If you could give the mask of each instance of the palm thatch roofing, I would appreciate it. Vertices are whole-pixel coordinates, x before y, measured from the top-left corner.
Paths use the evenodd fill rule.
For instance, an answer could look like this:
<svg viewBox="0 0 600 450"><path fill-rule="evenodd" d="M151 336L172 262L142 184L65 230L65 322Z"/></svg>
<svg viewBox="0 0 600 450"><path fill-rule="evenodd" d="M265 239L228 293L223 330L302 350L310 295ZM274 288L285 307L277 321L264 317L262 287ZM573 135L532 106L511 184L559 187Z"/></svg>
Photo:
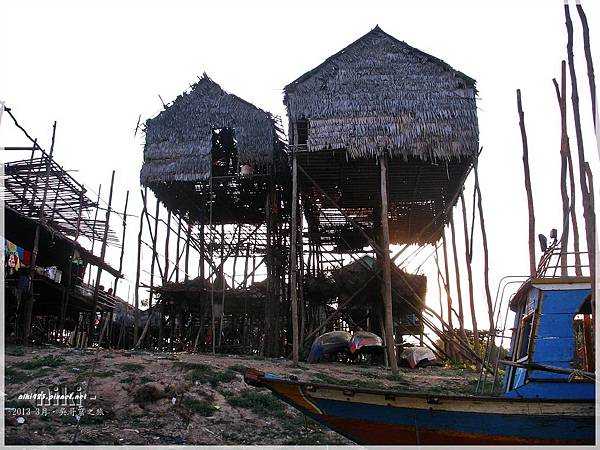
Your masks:
<svg viewBox="0 0 600 450"><path fill-rule="evenodd" d="M309 224L322 243L332 245L341 253L365 246L338 208L350 216L375 238L380 224L380 170L375 160L380 156L388 156L388 194L390 243L432 243L438 240L448 219L447 211L461 188L478 152L478 130L475 81L442 61L402 42L376 27L374 29L285 87L285 103L290 121L289 136L295 150L301 171L299 178L305 201L304 206Z"/></svg>
<svg viewBox="0 0 600 450"><path fill-rule="evenodd" d="M474 155L478 149L478 128L475 98L475 80L456 70L441 60L425 53L391 36L377 27L285 87L285 103L291 123L303 118L308 120L308 151L345 148L350 158L378 156L386 152L393 157L413 157L433 161Z"/></svg>
<svg viewBox="0 0 600 450"><path fill-rule="evenodd" d="M270 177L287 171L281 127L275 116L224 90L205 74L193 85L191 90L180 95L155 117L147 120L145 124L145 135L144 160L140 175L142 185L150 187L166 206L193 219L208 216L207 205L212 201L213 223L255 222L265 216L263 211L267 185ZM253 177L223 176L208 189L212 171L213 131L223 128L233 129L238 166L247 165L252 167ZM218 217L222 213L228 217Z"/></svg>
<svg viewBox="0 0 600 450"><path fill-rule="evenodd" d="M271 166L276 145L280 142L276 120L271 114L224 90L205 73L193 86L191 90L180 95L155 117L147 120L145 126L146 143L144 149L144 162L141 172L141 183L145 185L157 182L188 181L200 181L207 180L211 173L212 129L226 127L234 129L240 164L250 164L256 171Z"/></svg>

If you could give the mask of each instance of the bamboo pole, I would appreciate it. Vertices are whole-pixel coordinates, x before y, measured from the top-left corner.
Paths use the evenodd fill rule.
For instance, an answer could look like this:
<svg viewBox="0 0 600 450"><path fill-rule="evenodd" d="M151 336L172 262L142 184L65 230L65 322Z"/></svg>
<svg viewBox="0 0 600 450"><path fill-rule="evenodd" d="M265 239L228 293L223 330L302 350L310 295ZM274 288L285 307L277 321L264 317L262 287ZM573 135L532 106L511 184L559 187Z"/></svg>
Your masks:
<svg viewBox="0 0 600 450"><path fill-rule="evenodd" d="M528 152L528 145L524 119L524 113L522 108L521 93L520 89L517 89L517 103L519 118L519 124L521 132L523 151L523 156L522 156L524 171L525 186L526 190L529 219L528 236L530 268L530 276L534 277L536 273L535 248L535 219L533 199L532 189L530 177L530 172Z"/></svg>
<svg viewBox="0 0 600 450"><path fill-rule="evenodd" d="M385 328L386 344L388 355L388 360L393 374L398 374L398 369L395 345L393 322L391 275L391 264L389 252L390 238L389 234L388 213L388 191L387 187L388 179L388 164L387 155L383 155L380 159L381 207L381 221L383 256L383 294L385 313Z"/></svg>
<svg viewBox="0 0 600 450"><path fill-rule="evenodd" d="M93 300L88 331L88 342L90 346L93 342L93 334L95 326L95 319L97 307L100 284L100 280L102 272L102 265L104 264L106 252L109 227L109 222L111 211L115 172L113 169L111 179L111 183L109 193L109 199L106 214L103 239L102 244L100 258L101 261L97 269L97 276L94 291Z"/></svg>
<svg viewBox="0 0 600 450"><path fill-rule="evenodd" d="M474 301L474 297L473 282L471 262L471 255L469 254L470 242L473 236L469 237L467 217L464 195L461 193L460 197L462 210L463 224L465 247L465 256L467 271L467 275L469 290L469 301L472 324L474 344L474 350L477 355L481 355L480 348L478 326L476 317L476 313Z"/></svg>

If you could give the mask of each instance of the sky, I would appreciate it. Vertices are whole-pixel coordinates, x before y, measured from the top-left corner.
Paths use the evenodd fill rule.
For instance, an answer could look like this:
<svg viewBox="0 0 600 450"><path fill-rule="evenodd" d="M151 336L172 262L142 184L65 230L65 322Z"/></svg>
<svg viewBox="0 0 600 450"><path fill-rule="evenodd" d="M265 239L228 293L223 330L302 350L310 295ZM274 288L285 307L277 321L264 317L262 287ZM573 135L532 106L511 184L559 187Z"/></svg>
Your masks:
<svg viewBox="0 0 600 450"><path fill-rule="evenodd" d="M139 116L143 121L162 111L161 97L167 103L191 86L204 71L225 89L286 120L281 88L378 25L387 33L442 60L477 80L481 154L480 177L489 244L492 296L502 276L528 273L527 223L528 215L523 180L522 153L515 90L521 88L528 137L537 233L549 234L551 228L561 229L561 200L559 186L560 121L552 78L559 77L561 60L566 58L566 35L562 0L485 2L477 1L362 1L248 2L227 0L216 2L96 1L21 1L0 3L3 37L0 46L0 96L25 128L48 149L53 121L57 121L56 159L89 189L92 197L102 183L105 200L112 169L116 170L114 206L121 211L127 189L131 192L130 212L135 215L141 210L139 172L142 162L143 134L135 131ZM572 1L571 13L575 28L575 49L586 155L596 175L599 167L593 126L579 18ZM118 288L124 298L135 275L138 219L131 217L125 244L125 279ZM481 233L476 227L474 263L476 306L481 329L487 324L482 275ZM582 1L588 17L594 56L600 46L600 1ZM0 125L0 147L28 144L6 115ZM439 304L434 265L422 268L429 277L427 303L435 308ZM109 250L108 261L118 266L118 250ZM466 182L466 198L472 196L472 177ZM456 210L457 230L462 231L460 210ZM120 235L120 222L114 219L111 224ZM17 157L13 152L6 152L3 161ZM143 264L149 266L149 253L142 254ZM579 194L577 212L583 224ZM570 132L573 153L575 149L574 132Z"/></svg>

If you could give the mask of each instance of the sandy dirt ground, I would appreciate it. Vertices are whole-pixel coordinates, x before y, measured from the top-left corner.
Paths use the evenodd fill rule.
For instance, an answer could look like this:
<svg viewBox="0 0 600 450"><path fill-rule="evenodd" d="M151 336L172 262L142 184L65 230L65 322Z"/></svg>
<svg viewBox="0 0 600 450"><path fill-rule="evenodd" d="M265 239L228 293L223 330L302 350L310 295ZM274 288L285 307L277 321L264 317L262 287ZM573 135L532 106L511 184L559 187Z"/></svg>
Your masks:
<svg viewBox="0 0 600 450"><path fill-rule="evenodd" d="M287 376L296 375L299 380L334 384L343 383L360 387L467 395L473 392L479 374L468 368L430 367L415 369L403 368L398 376L393 376L387 368L361 364L325 363L295 366L290 361L282 359L265 359L239 356L181 353L155 353L143 351L121 351L43 347L8 347L5 353L5 425L7 445L125 445L289 445L294 444L317 445L340 445L353 443L344 437L320 425L274 397L268 390L248 386L243 380L243 369L248 367ZM88 393L81 406L47 406L45 410L36 406L36 400L18 397L31 393L52 391L54 386L60 386L59 393Z"/></svg>

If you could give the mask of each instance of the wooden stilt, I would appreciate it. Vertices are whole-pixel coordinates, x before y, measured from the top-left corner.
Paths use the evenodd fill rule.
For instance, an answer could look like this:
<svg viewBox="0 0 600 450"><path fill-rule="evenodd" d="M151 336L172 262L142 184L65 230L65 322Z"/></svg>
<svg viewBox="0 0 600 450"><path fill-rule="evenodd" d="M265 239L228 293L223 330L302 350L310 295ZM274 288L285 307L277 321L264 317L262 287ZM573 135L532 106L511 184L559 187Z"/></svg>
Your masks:
<svg viewBox="0 0 600 450"><path fill-rule="evenodd" d="M185 248L185 252L184 273L185 271L184 279L186 282L189 278L189 266L190 246L190 242L192 230L192 226L191 222L188 222L187 230L186 233Z"/></svg>
<svg viewBox="0 0 600 450"><path fill-rule="evenodd" d="M474 350L477 355L481 355L480 347L478 327L475 308L472 270L471 263L471 255L469 254L470 242L473 236L469 237L467 217L464 195L461 193L460 197L462 210L465 251L465 259L467 271L467 276L469 291L469 301L473 335L474 347L473 345Z"/></svg>
<svg viewBox="0 0 600 450"><path fill-rule="evenodd" d="M157 248L156 250L158 228L160 209L160 202L157 198L156 202L155 211L154 232L152 238L152 254L150 272L150 280L149 303L149 308L152 308L154 289L154 284L155 264L158 259Z"/></svg>
<svg viewBox="0 0 600 450"><path fill-rule="evenodd" d="M29 276L30 280L29 292L27 292L26 299L24 306L23 335L23 343L28 346L31 328L34 300L35 302L33 285L35 277L35 269L39 249L40 229L40 224L37 224L34 238L34 242L30 267L30 272ZM49 184L49 180L56 133L56 122L54 122L53 127L51 148L49 154L46 159L45 176L45 186L41 204L40 206L38 219L41 224L45 223L45 206ZM35 193L32 199L32 203L35 198Z"/></svg>
<svg viewBox="0 0 600 450"><path fill-rule="evenodd" d="M95 246L96 238L96 225L100 202L102 185L100 184L99 183L98 193L96 202L96 206L94 216L92 228L93 228L91 243L91 252L93 255ZM91 266L88 273L88 284L91 284Z"/></svg>
<svg viewBox="0 0 600 450"><path fill-rule="evenodd" d="M442 237L442 245L444 260L444 276L443 281L446 294L448 314L448 318L447 322L450 328L450 329L454 330L452 314L452 299L450 291L449 280L449 275L448 256L446 239L445 234L445 228Z"/></svg>
<svg viewBox="0 0 600 450"><path fill-rule="evenodd" d="M246 243L246 251L244 261L244 266L243 279L242 286L243 288L247 288L248 273L250 256L250 242Z"/></svg>
<svg viewBox="0 0 600 450"><path fill-rule="evenodd" d="M221 312L219 321L219 325L218 346L220 350L222 341L223 328L224 314L225 291L226 287L225 268L224 248L225 242L225 233L224 226L222 223L221 228L220 251L220 271L219 275L221 278Z"/></svg>
<svg viewBox="0 0 600 450"><path fill-rule="evenodd" d="M142 211L140 215L138 236L137 249L137 260L136 273L134 297L134 335L133 339L137 344L139 329L139 304L140 306L139 297L140 278L141 266L141 257L142 241L144 217L147 210L147 204L146 200L147 188L144 188L144 192L142 193L143 205Z"/></svg>
<svg viewBox="0 0 600 450"><path fill-rule="evenodd" d="M296 365L299 361L299 345L298 312L298 293L297 270L297 232L298 225L297 214L298 192L298 188L297 163L295 152L292 157L292 187L291 210L291 220L290 265L290 291L291 309L292 331L293 360Z"/></svg>
<svg viewBox="0 0 600 450"><path fill-rule="evenodd" d="M67 277L65 289L63 292L63 296L61 304L61 313L59 327L62 336L63 331L65 322L68 305L70 296L70 292L72 283L72 271L73 259L76 253L74 248L69 263L67 267ZM76 229L74 239L76 243L79 237L82 216L83 204L83 198L84 194L81 190L79 198L79 202L78 215ZM63 341L61 338L61 344Z"/></svg>
<svg viewBox="0 0 600 450"><path fill-rule="evenodd" d="M300 212L298 219L299 225L298 254L299 266L298 295L300 322L300 334L299 341L303 342L306 331L306 312L304 294L304 272L305 270L303 244L303 226L302 213ZM302 201L299 197L299 210L302 211Z"/></svg>
<svg viewBox="0 0 600 450"><path fill-rule="evenodd" d="M456 242L456 236L453 215L451 215L450 220L451 240L453 253L455 277L457 296L459 320L460 333L467 342L467 336L465 331L464 322L464 315L462 293L460 278L460 269L458 259L457 249Z"/></svg>
<svg viewBox="0 0 600 450"><path fill-rule="evenodd" d="M175 269L174 267L175 279L175 283L179 283L180 261L180 252L181 230L182 226L181 222L181 218L178 214L177 219L178 225L177 229L176 252Z"/></svg>
<svg viewBox="0 0 600 450"><path fill-rule="evenodd" d="M97 275L94 291L93 300L88 331L88 341L89 345L93 345L93 335L95 327L95 320L97 308L100 282L102 271L102 265L105 259L107 243L110 216L111 212L115 170L112 171L111 182L109 193L109 199L106 214L104 232L100 257L100 265L98 266Z"/></svg>
<svg viewBox="0 0 600 450"><path fill-rule="evenodd" d="M205 277L205 264L204 266L205 258L205 239L204 224L203 220L199 225L200 250L199 275L203 281Z"/></svg>
<svg viewBox="0 0 600 450"><path fill-rule="evenodd" d="M387 178L388 167L387 154L380 158L381 207L381 221L383 256L383 294L385 314L384 325L385 323L386 343L389 363L393 374L398 373L398 368L396 355L393 322L392 299L391 276L391 264L389 252L390 239L389 236L388 211L388 201Z"/></svg>

